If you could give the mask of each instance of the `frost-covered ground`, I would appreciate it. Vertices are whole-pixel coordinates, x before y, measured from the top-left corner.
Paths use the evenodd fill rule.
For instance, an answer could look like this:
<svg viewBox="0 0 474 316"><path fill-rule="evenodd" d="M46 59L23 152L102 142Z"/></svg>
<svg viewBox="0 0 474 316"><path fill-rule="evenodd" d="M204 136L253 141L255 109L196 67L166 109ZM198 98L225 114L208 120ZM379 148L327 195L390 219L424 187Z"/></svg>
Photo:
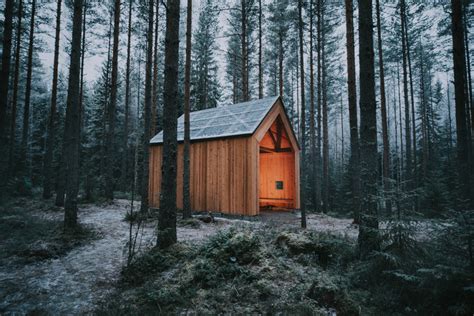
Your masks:
<svg viewBox="0 0 474 316"><path fill-rule="evenodd" d="M64 256L59 258L41 261L25 265L8 265L0 267L0 314L25 314L29 312L45 312L49 314L82 314L94 311L96 303L105 297L112 290L126 259L126 243L128 239L129 224L123 221L129 202L124 200L117 200L112 205L100 206L89 205L79 210L79 218L81 223L90 225L101 232L101 238L81 247L74 249ZM178 228L178 239L183 240L200 240L219 230L217 225L206 225L207 229ZM141 250L151 246L155 241L153 224L146 224L140 233ZM50 218L62 218L62 214L57 212L42 212L39 216Z"/></svg>
<svg viewBox="0 0 474 316"><path fill-rule="evenodd" d="M45 312L49 314L82 314L92 312L100 301L106 297L114 288L126 259L126 247L129 231L129 224L123 221L130 201L116 200L113 204L100 206L94 205L86 205L80 208L79 217L81 223L92 226L101 233L100 238L70 251L65 256L24 265L13 264L0 267L0 314L25 314L31 312ZM244 225L274 225L298 228L300 219L297 213L263 213L259 221L251 221L223 218L218 218L216 223L202 224L197 228L178 226L178 240L197 243L226 227ZM338 219L322 215L308 215L308 228L318 231L327 231L356 238L358 229L351 225L351 219ZM141 250L152 247L155 241L154 224L148 223L142 227L139 239ZM62 219L62 212L41 211L38 216L53 219Z"/></svg>

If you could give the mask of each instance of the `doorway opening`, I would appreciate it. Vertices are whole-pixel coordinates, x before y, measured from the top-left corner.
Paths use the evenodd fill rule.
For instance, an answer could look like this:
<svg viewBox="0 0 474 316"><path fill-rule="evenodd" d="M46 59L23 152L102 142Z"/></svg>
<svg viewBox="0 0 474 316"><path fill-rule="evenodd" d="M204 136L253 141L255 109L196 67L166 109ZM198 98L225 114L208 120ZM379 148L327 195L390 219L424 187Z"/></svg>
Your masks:
<svg viewBox="0 0 474 316"><path fill-rule="evenodd" d="M283 210L295 209L296 194L295 163L295 150L293 149L286 130L280 116L278 116L261 141L259 145L259 203L260 209Z"/></svg>

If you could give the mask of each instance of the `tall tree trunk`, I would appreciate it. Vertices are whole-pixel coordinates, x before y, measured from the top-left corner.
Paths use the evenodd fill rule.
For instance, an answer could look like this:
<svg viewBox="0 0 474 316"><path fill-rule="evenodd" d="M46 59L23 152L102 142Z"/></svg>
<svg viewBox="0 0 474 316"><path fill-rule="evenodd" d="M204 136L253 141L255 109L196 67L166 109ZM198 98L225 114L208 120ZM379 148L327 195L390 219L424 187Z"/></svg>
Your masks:
<svg viewBox="0 0 474 316"><path fill-rule="evenodd" d="M153 30L154 0L148 0L148 27L146 35L146 53L145 76L144 126L142 142L143 150L143 157L141 169L141 212L148 212L149 204L148 192L149 184L149 143L151 132L152 82L153 47ZM168 4L167 15L170 14L169 9L170 11L169 5L172 0L168 0ZM168 37L167 40L166 45L168 45ZM165 124L165 120L162 122Z"/></svg>
<svg viewBox="0 0 474 316"><path fill-rule="evenodd" d="M280 30L279 35L279 45L278 56L278 60L279 68L278 66L279 76L279 94L282 98L283 97L284 91L284 83L283 64L283 36Z"/></svg>
<svg viewBox="0 0 474 316"><path fill-rule="evenodd" d="M14 159L16 131L16 122L18 98L18 88L20 73L20 60L21 44L22 26L23 4L23 0L19 0L19 3L17 15L17 33L16 37L15 60L14 71L13 92L11 114L10 127L9 152L9 157L8 168L10 171L10 175L13 175L14 171Z"/></svg>
<svg viewBox="0 0 474 316"><path fill-rule="evenodd" d="M314 85L314 67L313 44L313 32L314 18L313 14L314 8L314 0L310 0L310 7L309 14L310 18L309 35L309 52L310 74L310 129L311 163L311 177L309 177L311 180L312 196L311 196L313 208L315 209L318 203L316 191L316 180L317 176L316 161L316 144L315 121L315 114Z"/></svg>
<svg viewBox="0 0 474 316"><path fill-rule="evenodd" d="M471 133L471 137L473 137L474 131L474 109L472 89L471 72L471 64L469 44L469 30L467 22L467 16L466 12L468 11L469 7L469 3L465 0L463 6L463 16L464 38L464 42L466 61L466 70L467 76L466 81L467 79L466 89L468 90L467 94L468 98L467 98L471 115L470 119Z"/></svg>
<svg viewBox="0 0 474 316"><path fill-rule="evenodd" d="M258 0L259 9L258 14L258 25L259 29L258 32L259 36L258 49L258 79L259 89L258 87L259 95L259 99L263 98L263 75L262 54L262 0Z"/></svg>
<svg viewBox="0 0 474 316"><path fill-rule="evenodd" d="M413 74L411 60L411 54L410 43L408 34L407 11L405 3L404 19L405 33L406 51L408 66L408 70L410 87L410 91L411 103L410 102L411 110L411 127L413 146L413 179L412 188L418 188L418 175L417 154L416 131L416 124L414 99ZM418 209L418 199L415 194L415 208Z"/></svg>
<svg viewBox="0 0 474 316"><path fill-rule="evenodd" d="M80 117L80 124L81 132L84 124L84 109L83 105L84 87L84 64L85 60L86 38L86 32L87 4L87 0L82 0L84 1L83 16L82 31L81 54L80 88L79 105L81 119Z"/></svg>
<svg viewBox="0 0 474 316"><path fill-rule="evenodd" d="M324 24L325 22L325 17L324 6L321 10L321 34L322 38L321 43L321 50L322 72L322 107L323 148L323 181L322 185L323 193L323 212L327 213L329 209L329 141L328 126L329 120L328 113L327 90L327 77L325 43L325 36L326 29Z"/></svg>
<svg viewBox="0 0 474 316"><path fill-rule="evenodd" d="M21 146L21 154L20 161L22 168L24 171L27 165L28 139L29 133L29 119L31 92L32 73L33 63L34 36L35 21L36 9L36 0L32 0L31 7L30 31L29 36L27 67L27 74L26 81L25 96L23 118L23 124Z"/></svg>
<svg viewBox="0 0 474 316"><path fill-rule="evenodd" d="M242 70L242 101L244 102L250 100L249 91L249 82L248 63L247 30L248 25L247 24L248 20L247 15L247 7L246 0L241 0L241 14L242 12L241 19L241 42L242 66L241 64Z"/></svg>
<svg viewBox="0 0 474 316"><path fill-rule="evenodd" d="M64 141L65 155L64 159L66 175L66 191L65 210L64 225L65 231L72 231L77 225L77 199L79 188L79 156L80 134L79 84L80 78L81 43L82 21L83 0L74 0L73 7L73 24L69 74L65 130Z"/></svg>
<svg viewBox="0 0 474 316"><path fill-rule="evenodd" d="M55 123L57 103L58 66L60 36L61 18L61 10L62 0L57 0L56 19L55 47L54 51L53 70L52 92L51 99L51 106L49 115L48 130L44 163L44 173L43 194L43 198L48 199L52 197L52 186L54 177L54 173L52 167L53 153L55 134Z"/></svg>
<svg viewBox="0 0 474 316"><path fill-rule="evenodd" d="M119 50L118 52L120 29L120 17L121 5L120 0L114 0L114 19L113 42L111 86L111 98L107 114L108 127L106 131L107 132L106 147L106 182L105 195L108 200L113 200L114 184L114 149L115 127L118 83L118 58Z"/></svg>
<svg viewBox="0 0 474 316"><path fill-rule="evenodd" d="M359 53L360 75L360 110L361 114L360 135L361 183L362 193L361 214L358 240L360 253L362 257L366 257L370 252L379 250L378 224L376 194L377 170L377 136L376 113L374 64L373 32L372 13L372 0L359 0Z"/></svg>
<svg viewBox="0 0 474 316"><path fill-rule="evenodd" d="M176 191L177 147L177 129L178 89L178 70L179 48L179 34L180 4L180 0L167 0L167 7L166 35L165 56L165 64L168 68L165 72L164 89L163 134L163 161L161 190L159 219L158 224L158 247L165 248L175 243L177 239L176 230Z"/></svg>
<svg viewBox="0 0 474 316"><path fill-rule="evenodd" d="M394 178L397 182L396 185L397 190L399 186L400 176L399 170L400 166L399 150L398 143L399 145L398 132L398 124L397 109L396 86L394 81L393 86L393 110L394 126L395 148L395 153L394 166L395 164ZM397 192L398 194L398 189Z"/></svg>
<svg viewBox="0 0 474 316"><path fill-rule="evenodd" d="M461 0L451 0L452 12L452 25L453 55L454 73L456 121L457 153L458 176L460 181L461 189L460 191L462 199L466 200L472 208L473 202L470 185L470 169L468 136L466 110L465 77L465 62L463 36L464 38L462 7Z"/></svg>
<svg viewBox="0 0 474 316"><path fill-rule="evenodd" d="M4 8L3 35L2 58L1 70L0 75L0 95L2 96L0 99L0 136L1 140L0 145L2 149L4 144L7 144L4 141L6 133L5 134L4 128L6 125L6 117L8 100L8 96L10 73L11 51L12 41L13 19L13 13L15 1L13 0L6 0Z"/></svg>
<svg viewBox="0 0 474 316"><path fill-rule="evenodd" d="M405 0L400 0L401 27L402 44L403 74L403 92L404 96L405 116L405 150L406 154L405 177L406 181L408 182L412 181L412 159L411 150L412 142L411 138L410 117L410 105L408 93L408 79L407 50L405 36L405 27L406 29L405 20ZM408 185L408 188L411 188L411 185Z"/></svg>
<svg viewBox="0 0 474 316"><path fill-rule="evenodd" d="M401 95L400 74L399 64L397 61L397 76L398 98L398 109L399 119L400 151L400 182L402 182L402 187L403 185L402 179L404 179L405 172L404 160L405 154L404 156L403 138L403 134L402 113L402 106Z"/></svg>
<svg viewBox="0 0 474 316"><path fill-rule="evenodd" d="M318 106L317 113L317 135L316 158L316 201L317 199L316 211L320 212L321 202L321 179L322 181L321 172L322 171L321 164L321 159L322 123L322 113L321 72L321 12L322 0L317 0L317 4L316 8L318 20L317 23L317 102Z"/></svg>
<svg viewBox="0 0 474 316"><path fill-rule="evenodd" d="M192 0L187 0L187 13L186 36L186 45L185 68L184 106L184 137L183 170L183 218L191 218L190 187L190 83L191 61L192 14Z"/></svg>
<svg viewBox="0 0 474 316"><path fill-rule="evenodd" d="M453 144L452 136L453 134L452 127L451 106L450 87L449 75L448 73L447 80L447 99L448 119L448 129L449 133L448 142L448 165L450 165L451 160L451 156Z"/></svg>
<svg viewBox="0 0 474 316"><path fill-rule="evenodd" d="M385 86L385 78L384 69L381 25L380 8L380 1L376 0L377 35L378 49L379 68L380 90L380 97L382 129L383 149L383 187L386 195L390 188L390 151L388 130L387 113L386 99ZM386 198L386 210L391 211L391 203L389 198Z"/></svg>
<svg viewBox="0 0 474 316"><path fill-rule="evenodd" d="M340 118L341 118L340 122L341 126L341 159L340 170L342 171L344 170L345 154L345 146L344 127L344 111L342 95L341 94L340 103Z"/></svg>
<svg viewBox="0 0 474 316"><path fill-rule="evenodd" d="M102 191L105 197L107 189L107 166L106 168L108 149L107 145L108 141L108 111L110 107L111 97L110 99L111 86L110 69L112 58L111 58L113 31L113 16L114 14L111 10L109 21L108 42L108 46L106 66L105 90L104 95L104 106L102 116L102 128L104 132L103 136L101 140L101 147L100 168L101 176L103 180L101 184Z"/></svg>
<svg viewBox="0 0 474 316"><path fill-rule="evenodd" d="M121 165L121 183L125 191L127 187L127 167L129 160L128 142L129 134L128 136L129 131L130 119L130 88L131 56L131 42L132 22L133 4L133 0L129 0L129 4L127 38L127 55L125 81L125 117L123 139L122 141L123 145L123 155Z"/></svg>
<svg viewBox="0 0 474 316"><path fill-rule="evenodd" d="M305 174L306 170L306 161L305 150L306 146L305 141L305 110L306 112L305 103L305 84L304 71L303 36L304 28L302 12L303 2L304 1L300 0L298 2L299 24L299 51L300 65L301 95L301 144L302 148L301 153L301 170L304 172L300 172L301 176L300 196L301 210L301 227L306 229L306 207L305 192L306 178Z"/></svg>
<svg viewBox="0 0 474 316"><path fill-rule="evenodd" d="M427 174L428 154L428 144L429 140L428 137L428 119L426 99L425 78L424 62L423 57L424 53L420 43L420 53L419 51L420 59L420 93L421 121L421 134L422 140L421 138L422 148L422 158L421 162L422 170L422 181L426 181Z"/></svg>
<svg viewBox="0 0 474 316"><path fill-rule="evenodd" d="M352 200L352 205L354 209L354 222L359 224L360 200L360 177L359 154L358 116L357 112L357 100L356 79L354 37L353 12L353 0L345 0L346 20L346 34L347 56L347 67L348 77L347 81L348 87L348 97L349 115L350 135L351 153L349 165L351 178Z"/></svg>
<svg viewBox="0 0 474 316"><path fill-rule="evenodd" d="M153 68L153 80L152 84L153 90L152 95L151 116L151 120L150 137L153 137L157 129L157 123L158 114L157 116L158 92L158 50L159 18L159 1L157 0L156 3L156 13L154 37Z"/></svg>

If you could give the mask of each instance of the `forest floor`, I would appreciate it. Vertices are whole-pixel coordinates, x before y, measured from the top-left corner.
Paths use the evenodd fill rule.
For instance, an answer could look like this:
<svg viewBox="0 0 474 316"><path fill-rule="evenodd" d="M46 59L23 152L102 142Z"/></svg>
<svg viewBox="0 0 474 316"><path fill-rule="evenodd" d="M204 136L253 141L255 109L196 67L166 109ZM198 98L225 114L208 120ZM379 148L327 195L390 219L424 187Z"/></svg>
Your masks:
<svg viewBox="0 0 474 316"><path fill-rule="evenodd" d="M35 258L31 260L19 260L17 253L4 258L0 269L0 313L12 313L45 312L49 314L81 314L90 312L97 308L96 304L108 296L113 289L127 258L127 243L129 236L129 225L124 219L127 211L130 207L130 202L126 200L116 200L111 204L85 204L80 206L78 217L82 226L94 230L95 237L84 244L77 245L64 254L56 254L49 258ZM251 221L218 217L213 223L206 224L200 221L193 225L180 221L178 223L178 240L195 244L231 226L259 226L263 223L273 226L299 227L299 216L292 213L271 213L267 212L262 214L261 221ZM357 229L350 225L350 220L310 214L307 225L319 231L328 231L356 237ZM39 220L59 226L63 217L63 212L51 205L42 205L31 214ZM147 222L141 227L138 239L138 248L142 252L151 248L155 243L154 222ZM27 247L47 251L48 241L39 239L33 242ZM0 247L9 242L7 238L0 242ZM31 209L35 201L31 200L27 203ZM13 220L11 215L8 220Z"/></svg>
<svg viewBox="0 0 474 316"><path fill-rule="evenodd" d="M11 213L7 212L8 206L4 208L0 220L4 225L21 228L14 234L5 233L0 242L0 273L0 314L25 314L29 313L64 314L85 314L94 312L116 293L124 276L124 270L126 266L130 224L125 220L127 212L130 208L130 200L119 199L110 204L80 204L78 217L81 226L89 232L82 240L62 248L58 251L50 253L50 248L57 248L56 239L40 234L50 226L60 229L63 218L62 210L53 206L51 201L45 202L39 199L23 199L15 202L12 207L18 211ZM256 218L244 218L215 216L212 222L205 223L204 219L209 219L207 215L201 215L189 221L178 220L177 234L181 245L196 250L212 242L213 237L230 231L239 232L257 232L269 240L282 233L285 239L285 232L299 232L300 218L299 213L266 211ZM308 233L327 234L337 236L342 243L354 244L358 234L358 228L349 218L339 218L318 214L309 214L307 218ZM155 220L151 219L142 224L138 233L137 246L138 257L151 251L156 242ZM23 207L27 209L37 227L31 223L26 226L18 216ZM31 239L21 240L22 245L15 244L21 234L25 233L30 230ZM19 253L4 252L8 247L25 248ZM265 246L265 251L273 252L274 244ZM294 269L306 269L303 265Z"/></svg>

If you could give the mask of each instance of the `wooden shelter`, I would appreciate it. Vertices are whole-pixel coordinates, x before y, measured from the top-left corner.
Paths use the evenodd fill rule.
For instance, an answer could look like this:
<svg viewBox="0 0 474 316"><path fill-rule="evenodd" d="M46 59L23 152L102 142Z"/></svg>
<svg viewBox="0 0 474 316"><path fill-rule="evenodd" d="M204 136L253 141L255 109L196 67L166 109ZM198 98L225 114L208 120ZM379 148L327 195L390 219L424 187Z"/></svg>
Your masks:
<svg viewBox="0 0 474 316"><path fill-rule="evenodd" d="M280 97L269 97L263 99L193 112L190 115L190 133L191 137L190 156L190 189L191 207L193 211L208 211L242 215L258 215L261 208L279 208L296 209L300 208L299 191L299 154L300 148ZM149 198L151 207L159 208L160 196L163 135L161 131L150 141ZM178 135L177 202L178 208L182 208L182 203L184 115L178 119Z"/></svg>

